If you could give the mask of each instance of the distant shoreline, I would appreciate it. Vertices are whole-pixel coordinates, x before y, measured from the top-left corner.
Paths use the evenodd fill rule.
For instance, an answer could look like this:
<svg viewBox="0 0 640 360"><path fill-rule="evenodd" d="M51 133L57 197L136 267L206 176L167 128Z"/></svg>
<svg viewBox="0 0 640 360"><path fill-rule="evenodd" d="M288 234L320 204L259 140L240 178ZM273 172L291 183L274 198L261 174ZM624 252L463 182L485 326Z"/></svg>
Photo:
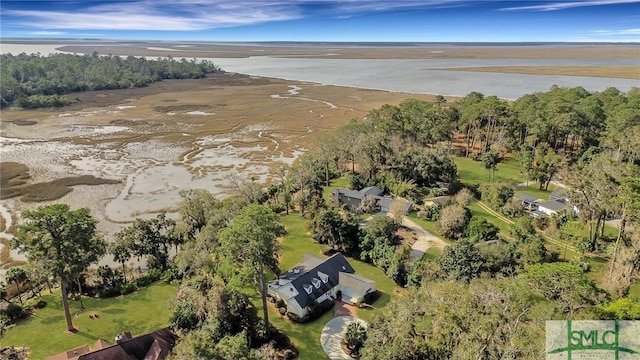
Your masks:
<svg viewBox="0 0 640 360"><path fill-rule="evenodd" d="M197 44L250 45L254 44L261 45L325 46L329 45L344 46L383 47L408 47L431 46L482 46L495 47L504 46L508 47L513 46L601 46L640 46L640 42L359 42L347 41L343 42L335 41L210 41L188 40L156 40L134 39L111 39L87 38L83 39L71 38L4 38L0 37L0 43L22 43L27 42L47 44L52 43L83 42L127 43L134 42L157 43L190 43Z"/></svg>
<svg viewBox="0 0 640 360"><path fill-rule="evenodd" d="M0 42L0 52L17 55L23 52L47 54L61 52L67 53L146 57L152 59L166 57L211 60L225 71L250 75L356 88L422 94L438 94L452 96L463 96L473 91L506 99L516 99L524 94L545 91L553 86L568 87L580 86L589 91L602 91L609 87L615 87L625 92L634 87L640 87L640 80L634 75L640 72L639 59L640 45L565 43L509 43L513 46L493 46L489 43L392 43L397 46L383 46L387 43L308 43L273 42L259 43L228 42L76 40L72 41L32 39Z"/></svg>

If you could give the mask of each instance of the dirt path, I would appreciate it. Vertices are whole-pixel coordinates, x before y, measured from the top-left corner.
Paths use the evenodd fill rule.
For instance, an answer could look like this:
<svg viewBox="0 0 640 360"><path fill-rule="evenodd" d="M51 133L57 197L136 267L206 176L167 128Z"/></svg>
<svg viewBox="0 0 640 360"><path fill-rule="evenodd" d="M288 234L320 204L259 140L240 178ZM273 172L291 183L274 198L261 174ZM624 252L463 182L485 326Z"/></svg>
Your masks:
<svg viewBox="0 0 640 360"><path fill-rule="evenodd" d="M538 232L546 241L555 245L559 247L568 249L573 251L579 253L578 249L575 246L571 245L566 241L561 241L550 237L545 235L538 231ZM482 202L478 200L478 205L486 211L500 220L510 225L514 223L514 221L497 212Z"/></svg>
<svg viewBox="0 0 640 360"><path fill-rule="evenodd" d="M437 247L442 249L449 245L441 239L427 231L411 220L405 217L403 220L402 225L408 228L416 235L417 239L412 246L411 255L411 262L417 261L421 259L429 248L433 247Z"/></svg>

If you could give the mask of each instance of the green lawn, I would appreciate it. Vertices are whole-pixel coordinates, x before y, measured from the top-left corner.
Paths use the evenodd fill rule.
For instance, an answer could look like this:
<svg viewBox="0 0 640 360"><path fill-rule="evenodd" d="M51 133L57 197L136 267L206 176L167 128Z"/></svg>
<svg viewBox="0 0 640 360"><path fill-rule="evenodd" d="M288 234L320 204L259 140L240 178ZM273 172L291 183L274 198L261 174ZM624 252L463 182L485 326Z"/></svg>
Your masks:
<svg viewBox="0 0 640 360"><path fill-rule="evenodd" d="M549 200L549 196L551 192L555 189L555 185L549 184L548 190L540 190L537 183L533 183L528 186L518 188L514 193L525 193L546 201Z"/></svg>
<svg viewBox="0 0 640 360"><path fill-rule="evenodd" d="M477 216L486 219L490 223L494 225L500 229L500 235L507 236L510 225L504 221L499 218L488 212L479 205L478 201L474 200L467 206L471 211L473 216Z"/></svg>
<svg viewBox="0 0 640 360"><path fill-rule="evenodd" d="M300 324L292 322L278 314L275 309L270 307L270 318L273 324L289 336L300 352L300 359L326 359L327 357L320 344L320 336L322 328L334 316L333 310L326 313L321 317L311 322ZM281 248L280 267L282 271L286 271L301 261L306 253L324 258L320 251L323 245L313 243L305 228L306 220L295 211L281 218L281 223L285 226L287 233L280 243ZM367 321L376 313L389 302L393 294L401 294L406 291L399 287L380 269L374 266L355 259L349 258L348 260L358 274L375 281L378 290L383 294L373 305L373 310L358 309L357 316ZM252 299L260 314L262 313L262 306L259 298L256 292Z"/></svg>
<svg viewBox="0 0 640 360"><path fill-rule="evenodd" d="M630 298L634 298L640 301L640 281L637 281L631 285L629 295Z"/></svg>
<svg viewBox="0 0 640 360"><path fill-rule="evenodd" d="M453 159L458 169L458 178L464 183L474 185L490 181L490 172L484 168L482 162L463 157L454 157ZM501 181L506 181L515 184L523 183L526 180L520 172L522 167L516 158L509 158L498 164L494 174L494 182Z"/></svg>
<svg viewBox="0 0 640 360"><path fill-rule="evenodd" d="M349 188L349 181L347 177L339 177L341 178L332 179L331 182L330 186L325 186L323 189L323 195L324 199L328 202L330 202L330 195L331 191L335 188Z"/></svg>
<svg viewBox="0 0 640 360"><path fill-rule="evenodd" d="M589 233L589 229L588 225L578 220L573 220L564 225L564 226L569 228L573 234L577 236L588 237ZM614 239L616 238L618 233L618 229L605 224L604 233L607 237Z"/></svg>
<svg viewBox="0 0 640 360"><path fill-rule="evenodd" d="M430 247L425 253L422 260L430 262L436 261L438 257L442 254L443 250L437 247Z"/></svg>
<svg viewBox="0 0 640 360"><path fill-rule="evenodd" d="M47 303L46 307L38 310L34 315L22 321L17 325L6 332L0 343L0 347L13 345L18 346L26 346L32 349L30 359L40 359L85 344L92 346L95 341L101 338L112 344L116 335L124 331L130 331L134 336L168 326L171 313L168 302L176 296L176 286L159 283L147 287L126 296L107 299L83 299L86 309L79 314L79 318L73 318L74 324L79 331L75 333L65 333L66 325L59 291L52 294L43 293L43 298ZM79 311L79 301L69 301L72 315ZM101 315L99 319L90 319L88 314L96 312Z"/></svg>

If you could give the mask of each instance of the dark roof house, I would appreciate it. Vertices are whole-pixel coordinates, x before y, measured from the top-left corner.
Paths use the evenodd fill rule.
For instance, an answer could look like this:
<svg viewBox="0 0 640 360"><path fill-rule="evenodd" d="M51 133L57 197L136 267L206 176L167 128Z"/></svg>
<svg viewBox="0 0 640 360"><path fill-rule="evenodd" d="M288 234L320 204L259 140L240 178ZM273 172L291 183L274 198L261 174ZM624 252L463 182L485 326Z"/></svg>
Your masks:
<svg viewBox="0 0 640 360"><path fill-rule="evenodd" d="M324 301L335 299L339 290L348 293L347 300L351 300L353 296L359 297L375 291L375 282L356 275L353 268L340 252L326 259L322 259L309 254L305 255L303 261L268 284L269 294L284 301L287 305L287 311L295 314L302 318L308 313L311 306Z"/></svg>
<svg viewBox="0 0 640 360"><path fill-rule="evenodd" d="M110 345L105 341L101 339L97 339L93 351L84 351L89 349L88 345L59 354L45 358L45 360L61 360L65 359L82 360L161 360L167 357L176 343L177 337L169 328L165 328L150 333L141 335L133 338L129 332L125 332L118 336L116 344ZM77 353L72 357L64 356L74 351Z"/></svg>

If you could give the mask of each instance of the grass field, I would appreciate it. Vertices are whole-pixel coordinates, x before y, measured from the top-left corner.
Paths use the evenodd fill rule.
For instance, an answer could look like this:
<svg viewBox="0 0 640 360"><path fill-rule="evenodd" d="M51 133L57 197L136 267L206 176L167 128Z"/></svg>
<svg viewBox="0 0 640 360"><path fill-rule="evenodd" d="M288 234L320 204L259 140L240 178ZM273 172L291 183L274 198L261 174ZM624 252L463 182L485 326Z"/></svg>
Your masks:
<svg viewBox="0 0 640 360"><path fill-rule="evenodd" d="M549 184L548 190L543 190L539 189L538 183L534 183L527 186L520 187L515 190L515 193L525 193L546 201L549 200L550 193L557 187L553 184Z"/></svg>
<svg viewBox="0 0 640 360"><path fill-rule="evenodd" d="M79 331L75 333L65 333L66 325L59 292L43 294L43 299L48 303L45 308L37 310L34 314L6 332L0 343L0 347L13 345L18 346L26 346L32 349L30 359L38 359L74 348L86 344L92 346L96 340L101 338L112 344L115 336L124 331L130 331L134 336L168 326L170 314L169 301L174 298L176 291L176 286L159 283L147 287L126 296L107 299L99 299L87 298L83 300L86 310L80 312L78 318L73 318L74 324ZM70 301L70 308L72 315L79 311L80 304L76 301ZM100 319L89 319L89 313L100 313Z"/></svg>
<svg viewBox="0 0 640 360"><path fill-rule="evenodd" d="M318 319L304 324L297 324L279 315L274 308L270 308L270 318L275 326L285 332L291 339L300 351L300 359L323 359L327 358L320 344L320 336L322 328L333 316L333 310L328 312ZM281 249L280 266L282 271L286 271L301 261L306 253L323 258L325 257L320 251L323 245L313 243L305 228L306 219L296 212L293 212L281 218L281 222L287 230L286 236L280 242ZM358 309L357 316L367 321L390 301L393 295L403 294L405 290L399 287L380 269L374 266L348 257L349 262L355 270L357 274L376 281L376 286L382 295L373 305L373 309ZM252 299L259 312L262 313L262 304L256 292Z"/></svg>
<svg viewBox="0 0 640 360"><path fill-rule="evenodd" d="M630 298L634 298L640 301L640 281L638 281L631 285L629 296Z"/></svg>
<svg viewBox="0 0 640 360"><path fill-rule="evenodd" d="M325 186L323 189L323 197L328 203L330 200L330 195L332 190L336 188L349 188L349 180L345 177L339 177L341 178L332 179L331 182L330 186Z"/></svg>
<svg viewBox="0 0 640 360"><path fill-rule="evenodd" d="M477 216L486 219L490 223L494 225L500 229L501 236L507 236L510 225L506 222L490 213L486 210L480 206L478 201L472 201L468 207L471 211L473 216Z"/></svg>
<svg viewBox="0 0 640 360"><path fill-rule="evenodd" d="M443 250L437 247L433 247L428 249L425 253L423 257L423 260L432 262L433 261L437 260L438 257L442 254Z"/></svg>
<svg viewBox="0 0 640 360"><path fill-rule="evenodd" d="M480 161L476 161L463 157L454 157L453 159L458 169L458 176L460 180L466 184L475 185L490 181L490 175L489 171L485 169L483 165ZM497 167L494 174L494 182L505 181L514 185L525 182L525 178L520 172L521 165L516 158L508 158L501 162Z"/></svg>

